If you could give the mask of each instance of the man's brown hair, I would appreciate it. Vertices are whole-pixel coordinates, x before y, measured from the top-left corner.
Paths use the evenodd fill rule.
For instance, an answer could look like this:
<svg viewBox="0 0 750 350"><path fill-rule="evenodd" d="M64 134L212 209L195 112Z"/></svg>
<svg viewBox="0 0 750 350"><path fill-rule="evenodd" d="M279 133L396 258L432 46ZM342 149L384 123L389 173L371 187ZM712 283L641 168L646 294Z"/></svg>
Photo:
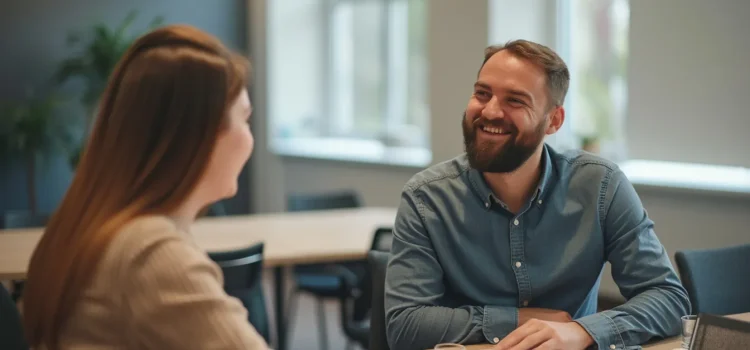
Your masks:
<svg viewBox="0 0 750 350"><path fill-rule="evenodd" d="M548 95L548 106L562 106L569 86L570 75L566 64L558 54L548 47L543 45L525 40L515 40L502 45L496 45L490 46L485 49L485 56L480 70L493 55L501 51L506 50L514 56L530 61L535 65L543 69L546 75L546 80Z"/></svg>

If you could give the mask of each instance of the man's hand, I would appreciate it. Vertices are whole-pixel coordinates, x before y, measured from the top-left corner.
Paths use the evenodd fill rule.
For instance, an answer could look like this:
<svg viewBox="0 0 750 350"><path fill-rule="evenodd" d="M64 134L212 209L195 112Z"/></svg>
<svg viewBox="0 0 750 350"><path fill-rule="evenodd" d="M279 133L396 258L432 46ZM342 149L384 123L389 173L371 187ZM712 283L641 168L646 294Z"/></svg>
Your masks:
<svg viewBox="0 0 750 350"><path fill-rule="evenodd" d="M553 322L534 319L532 319L512 332L495 346L494 350L583 350L594 344L594 341L585 329L575 322Z"/></svg>
<svg viewBox="0 0 750 350"><path fill-rule="evenodd" d="M523 325L527 322L532 319L536 319L545 321L560 322L572 322L572 317L568 313L564 311L540 308L521 308L519 310L518 325L519 327Z"/></svg>

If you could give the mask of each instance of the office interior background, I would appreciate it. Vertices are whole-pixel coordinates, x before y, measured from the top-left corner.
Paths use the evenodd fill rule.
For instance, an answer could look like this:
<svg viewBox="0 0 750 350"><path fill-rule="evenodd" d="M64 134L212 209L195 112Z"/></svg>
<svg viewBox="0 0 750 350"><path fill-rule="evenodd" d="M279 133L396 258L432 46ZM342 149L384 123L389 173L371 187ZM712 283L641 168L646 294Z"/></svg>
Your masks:
<svg viewBox="0 0 750 350"><path fill-rule="evenodd" d="M134 0L130 2L109 0L8 0L0 8L0 96L6 121L14 106L36 107L49 121L50 130L44 131L46 148L33 149L33 156L6 156L0 163L0 215L30 211L47 214L55 209L75 172L70 155L85 134L87 106L81 101L92 81L84 76L55 80L67 59L78 57L93 37L93 28L101 24L114 34L132 12L135 16L122 33L125 39L146 31L156 18L160 24L187 23L206 30L251 58L254 68L251 90L255 151L241 178L238 196L222 203L228 215L284 211L286 195L354 189L367 206L397 206L403 185L419 170L455 156L463 151L460 121L486 46L520 38L536 41L558 50L571 69L572 83L566 103L567 119L564 128L547 142L558 148L585 148L619 163L634 184L670 256L679 249L719 247L750 242L750 114L746 103L750 93L750 22L750 0L461 0ZM606 273L601 293L618 296L617 287ZM80 33L81 42L69 43L71 33ZM29 181L35 184L31 201ZM6 122L0 136L10 130Z"/></svg>

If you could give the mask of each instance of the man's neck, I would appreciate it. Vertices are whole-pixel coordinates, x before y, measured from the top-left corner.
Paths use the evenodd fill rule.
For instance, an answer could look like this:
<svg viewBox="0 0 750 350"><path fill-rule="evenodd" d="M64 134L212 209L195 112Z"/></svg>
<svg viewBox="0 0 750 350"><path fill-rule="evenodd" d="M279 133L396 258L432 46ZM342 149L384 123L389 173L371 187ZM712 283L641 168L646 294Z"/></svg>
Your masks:
<svg viewBox="0 0 750 350"><path fill-rule="evenodd" d="M514 171L509 173L482 173L488 185L496 197L506 204L511 212L518 213L523 207L534 193L540 180L542 147L540 147L527 161Z"/></svg>

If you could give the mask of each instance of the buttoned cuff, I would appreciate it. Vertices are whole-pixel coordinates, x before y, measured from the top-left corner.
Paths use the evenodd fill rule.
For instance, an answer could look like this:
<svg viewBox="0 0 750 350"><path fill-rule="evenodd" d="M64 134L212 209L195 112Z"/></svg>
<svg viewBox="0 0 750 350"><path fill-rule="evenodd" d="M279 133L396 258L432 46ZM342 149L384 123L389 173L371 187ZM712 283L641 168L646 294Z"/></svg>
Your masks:
<svg viewBox="0 0 750 350"><path fill-rule="evenodd" d="M518 308L513 307L487 306L484 309L483 324L483 333L487 341L492 344L497 343L518 327Z"/></svg>
<svg viewBox="0 0 750 350"><path fill-rule="evenodd" d="M580 325L589 333L596 343L595 349L602 350L622 350L626 348L623 340L613 319L607 315L607 311L605 311L574 320Z"/></svg>

